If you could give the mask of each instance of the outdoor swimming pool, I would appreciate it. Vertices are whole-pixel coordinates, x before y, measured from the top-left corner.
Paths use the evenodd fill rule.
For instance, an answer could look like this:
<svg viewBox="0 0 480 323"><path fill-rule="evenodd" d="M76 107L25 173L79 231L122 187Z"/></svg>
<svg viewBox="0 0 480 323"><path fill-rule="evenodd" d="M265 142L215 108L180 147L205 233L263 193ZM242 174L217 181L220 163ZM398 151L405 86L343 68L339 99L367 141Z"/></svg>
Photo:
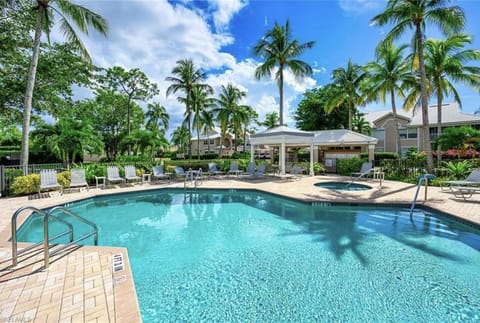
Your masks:
<svg viewBox="0 0 480 323"><path fill-rule="evenodd" d="M362 191L372 189L372 187L368 185L358 183L348 182L320 182L315 184L313 184L317 187L319 187L334 190L359 191Z"/></svg>
<svg viewBox="0 0 480 323"><path fill-rule="evenodd" d="M128 249L143 320L147 322L164 321L256 321L267 322L290 321L449 321L476 322L480 320L480 285L478 281L480 269L480 236L477 230L424 210L415 212L412 222L407 209L379 206L336 206L321 202L313 205L254 191L232 190L199 190L193 193L169 189L94 198L71 204L69 208L99 225L99 245L124 246ZM37 220L28 220L19 233L19 241L38 241L42 233L41 224L37 227ZM58 228L52 223L52 234Z"/></svg>

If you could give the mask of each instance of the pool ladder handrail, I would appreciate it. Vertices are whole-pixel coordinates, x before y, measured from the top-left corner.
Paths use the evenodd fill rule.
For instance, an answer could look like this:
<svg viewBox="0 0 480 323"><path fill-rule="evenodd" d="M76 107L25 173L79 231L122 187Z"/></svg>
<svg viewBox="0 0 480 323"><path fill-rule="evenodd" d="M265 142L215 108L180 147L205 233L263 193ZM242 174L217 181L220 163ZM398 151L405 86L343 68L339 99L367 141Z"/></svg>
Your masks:
<svg viewBox="0 0 480 323"><path fill-rule="evenodd" d="M194 188L198 187L197 186L197 182L201 182L202 170L203 169L199 168L198 171L196 171L191 168L190 167L186 173L186 175L184 181L184 189L188 188L187 187L187 183L189 182L192 183ZM189 179L190 177L190 181Z"/></svg>
<svg viewBox="0 0 480 323"><path fill-rule="evenodd" d="M12 216L11 225L12 239L12 264L14 268L18 263L18 256L22 253L26 252L38 246L43 244L44 254L44 267L48 269L50 257L75 244L92 236L94 236L94 244L98 246L98 229L96 224L78 215L64 207L58 206L51 209L46 212L35 207L31 206L25 206L16 210ZM43 226L44 232L43 237L43 241L29 246L19 251L18 252L17 229L17 216L25 210L30 210L43 216ZM58 211L76 219L92 227L93 231L82 236L75 240L73 234L73 225L70 223L52 214L54 211ZM68 231L63 232L49 238L48 221L51 218L62 223L68 227ZM64 236L69 234L69 243L51 252L49 242Z"/></svg>
<svg viewBox="0 0 480 323"><path fill-rule="evenodd" d="M424 198L425 202L427 199L428 181L436 178L436 176L431 174L421 174L419 178L415 195L411 205L410 212L410 218L412 218L412 215L417 199L421 186L422 183L425 182L425 194Z"/></svg>

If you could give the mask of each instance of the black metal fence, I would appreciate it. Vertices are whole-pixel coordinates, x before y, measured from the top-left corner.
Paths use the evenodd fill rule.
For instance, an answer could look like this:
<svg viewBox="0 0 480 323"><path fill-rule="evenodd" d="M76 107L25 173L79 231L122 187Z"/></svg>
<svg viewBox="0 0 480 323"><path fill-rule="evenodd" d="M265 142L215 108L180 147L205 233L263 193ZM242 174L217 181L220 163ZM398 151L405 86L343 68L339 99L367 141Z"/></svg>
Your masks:
<svg viewBox="0 0 480 323"><path fill-rule="evenodd" d="M0 165L0 190L1 196L8 196L10 193L10 187L16 177L21 176L25 174L31 174L40 173L41 170L48 169L53 169L60 172L65 170L62 164L57 163L53 164L33 164L29 165L25 168L20 165L7 165L9 166Z"/></svg>

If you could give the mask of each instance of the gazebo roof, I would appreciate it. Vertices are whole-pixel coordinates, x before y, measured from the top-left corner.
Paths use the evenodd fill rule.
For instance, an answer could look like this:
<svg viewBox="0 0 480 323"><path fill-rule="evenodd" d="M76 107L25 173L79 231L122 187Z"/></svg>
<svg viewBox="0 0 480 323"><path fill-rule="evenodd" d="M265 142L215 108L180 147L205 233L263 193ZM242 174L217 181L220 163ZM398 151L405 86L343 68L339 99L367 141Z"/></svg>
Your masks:
<svg viewBox="0 0 480 323"><path fill-rule="evenodd" d="M279 126L250 136L250 140L251 144L269 144L271 145L284 143L287 144L312 144L313 137L315 136L313 132L304 131L293 128L290 128L286 126Z"/></svg>
<svg viewBox="0 0 480 323"><path fill-rule="evenodd" d="M330 130L314 131L315 136L314 141L314 145L328 146L349 145L358 145L375 144L379 141L376 138L348 130L344 129L338 129L334 130Z"/></svg>

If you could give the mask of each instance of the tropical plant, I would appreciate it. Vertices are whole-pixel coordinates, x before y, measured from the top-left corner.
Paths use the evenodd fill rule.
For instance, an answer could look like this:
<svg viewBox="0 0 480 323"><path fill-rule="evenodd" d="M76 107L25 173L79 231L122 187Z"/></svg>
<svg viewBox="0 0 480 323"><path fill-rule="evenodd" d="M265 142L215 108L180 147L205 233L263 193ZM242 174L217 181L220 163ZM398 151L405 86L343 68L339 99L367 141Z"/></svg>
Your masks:
<svg viewBox="0 0 480 323"><path fill-rule="evenodd" d="M37 67L40 51L40 45L42 32L46 32L48 36L55 21L55 14L60 15L60 28L67 39L82 56L89 61L91 60L87 51L78 35L70 22L73 22L77 29L87 34L89 27L91 27L102 34L106 35L108 28L107 22L104 18L81 5L75 4L68 0L36 0L32 9L36 11L37 15L31 62L28 73L28 80L26 90L23 116L21 158L21 163L26 171L28 163L29 134L33 92L35 84Z"/></svg>
<svg viewBox="0 0 480 323"><path fill-rule="evenodd" d="M279 116L277 112L273 111L274 112L268 113L265 115L265 119L264 121L259 124L263 126L264 126L268 129L271 129L279 126L280 125Z"/></svg>
<svg viewBox="0 0 480 323"><path fill-rule="evenodd" d="M136 68L130 70L126 70L119 66L115 66L105 70L105 74L101 74L97 76L99 83L103 89L115 93L123 94L126 100L127 114L127 135L129 135L131 131L131 116L133 105L135 101L144 101L149 99L159 93L158 86L154 83L150 82L147 76L140 69ZM132 154L130 145L128 149L128 155Z"/></svg>
<svg viewBox="0 0 480 323"><path fill-rule="evenodd" d="M356 110L356 107L365 103L364 97L361 91L362 85L367 75L362 67L349 60L346 68L338 68L333 71L332 76L332 84L339 89L336 94L329 97L325 105L326 112L331 113L336 108L344 104L347 106L348 112L348 129L352 131L352 118L353 114Z"/></svg>
<svg viewBox="0 0 480 323"><path fill-rule="evenodd" d="M201 127L201 133L207 137L207 148L208 152L211 152L210 145L210 141L209 136L210 132L214 129L213 110L203 110L200 116L202 126Z"/></svg>
<svg viewBox="0 0 480 323"><path fill-rule="evenodd" d="M352 130L362 134L370 135L372 130L371 126L369 125L368 121L365 120L364 115L364 114L358 112L354 114L352 121Z"/></svg>
<svg viewBox="0 0 480 323"><path fill-rule="evenodd" d="M458 162L454 162L450 161L448 162L444 162L444 165L443 170L448 173L448 177L458 180L463 179L465 179L471 171L473 167L473 165L471 161L467 160L465 160Z"/></svg>
<svg viewBox="0 0 480 323"><path fill-rule="evenodd" d="M147 112L145 113L146 119L147 117L146 129L152 131L161 131L165 133L169 126L169 115L166 110L166 108L159 103L151 103L147 105Z"/></svg>
<svg viewBox="0 0 480 323"><path fill-rule="evenodd" d="M296 128L306 131L337 129L342 128L344 129L348 127L348 110L344 104L338 107L331 113L326 113L325 104L329 97L336 95L341 90L332 85L325 86L310 90L305 93L303 99L299 102L298 107L295 113L294 118L296 122Z"/></svg>
<svg viewBox="0 0 480 323"><path fill-rule="evenodd" d="M179 150L181 153L185 153L186 149L189 145L190 144L189 137L190 139L189 133L187 128L183 126L178 126L172 133L172 143L178 146Z"/></svg>
<svg viewBox="0 0 480 323"><path fill-rule="evenodd" d="M437 136L442 134L442 106L444 95L452 94L455 100L461 105L461 98L456 89L453 83L464 83L476 89L480 89L480 67L476 66L464 66L467 61L480 60L480 50L468 49L464 49L465 44L471 44L472 40L471 36L462 34L458 34L443 40L428 39L425 43L425 66L428 79L431 80L433 91L437 96ZM437 158L440 163L441 157L441 148L438 146Z"/></svg>
<svg viewBox="0 0 480 323"><path fill-rule="evenodd" d="M243 126L243 150L245 153L246 149L246 144L247 142L246 137L248 131L250 134L254 133L255 129L255 127L251 124L257 124L258 117L258 113L250 106L244 106L245 114L246 118L244 119Z"/></svg>
<svg viewBox="0 0 480 323"><path fill-rule="evenodd" d="M397 153L401 155L400 125L398 121L395 95L401 98L405 97L403 87L405 81L411 78L409 63L402 55L403 51L409 46L405 45L395 47L392 42L385 41L380 43L376 50L376 61L368 63L366 66L368 73L367 84L366 88L370 98L376 100L381 100L382 104L386 102L387 93L390 97L390 101L394 120L396 125L394 135L397 140Z"/></svg>
<svg viewBox="0 0 480 323"><path fill-rule="evenodd" d="M446 128L442 134L436 138L436 142L440 150L455 149L462 150L473 149L480 150L480 130L475 129L470 126L464 126L460 127L450 127Z"/></svg>
<svg viewBox="0 0 480 323"><path fill-rule="evenodd" d="M423 147L427 156L427 169L429 172L433 171L433 157L429 133L427 80L424 57L424 40L426 36L426 27L427 23L435 25L440 31L446 35L454 34L459 32L464 28L465 22L465 15L463 11L459 6L445 7L449 0L389 0L384 12L376 16L372 20L373 24L383 26L389 23L395 24L386 36L384 41L392 41L403 35L407 29L414 29L413 43L414 45L415 59L412 61L417 65L420 76L421 97L423 133Z"/></svg>
<svg viewBox="0 0 480 323"><path fill-rule="evenodd" d="M207 84L199 83L206 78L206 74L200 70L196 68L192 60L190 59L184 59L176 62L176 66L172 70L173 76L169 76L165 80L172 83L167 89L166 95L174 94L178 92L183 92L186 97L179 97L178 100L185 104L186 110L184 116L185 116L184 123L187 127L188 133L188 151L189 159L191 159L192 116L193 112L192 99L192 95L194 88L198 87L204 90L210 90L211 86Z"/></svg>
<svg viewBox="0 0 480 323"><path fill-rule="evenodd" d="M254 53L265 60L262 64L257 67L255 71L255 77L258 81L265 76L270 77L274 69L278 68L275 73L275 78L277 82L279 90L280 101L279 118L280 124L284 123L283 113L284 97L284 70L288 69L297 77L304 77L312 74L312 69L310 65L303 61L298 59L306 50L312 48L316 42L311 41L301 44L296 39L292 39L292 35L288 19L284 26L275 23L274 27L266 33L266 35L254 46Z"/></svg>
<svg viewBox="0 0 480 323"><path fill-rule="evenodd" d="M192 95L193 121L192 124L197 134L197 159L200 159L200 135L204 120L203 117L209 117L208 113L214 106L214 99L209 95L213 94L213 89L208 87L203 88L199 87L193 88Z"/></svg>
<svg viewBox="0 0 480 323"><path fill-rule="evenodd" d="M236 135L242 124L247 119L247 113L245 112L246 106L244 105L240 105L240 101L246 97L246 92L241 90L230 82L227 86L222 85L222 91L219 95L218 99L216 100L217 106L214 110L221 129L220 157L223 153L223 144L226 133L229 128L232 129L235 136L235 152L237 147Z"/></svg>

